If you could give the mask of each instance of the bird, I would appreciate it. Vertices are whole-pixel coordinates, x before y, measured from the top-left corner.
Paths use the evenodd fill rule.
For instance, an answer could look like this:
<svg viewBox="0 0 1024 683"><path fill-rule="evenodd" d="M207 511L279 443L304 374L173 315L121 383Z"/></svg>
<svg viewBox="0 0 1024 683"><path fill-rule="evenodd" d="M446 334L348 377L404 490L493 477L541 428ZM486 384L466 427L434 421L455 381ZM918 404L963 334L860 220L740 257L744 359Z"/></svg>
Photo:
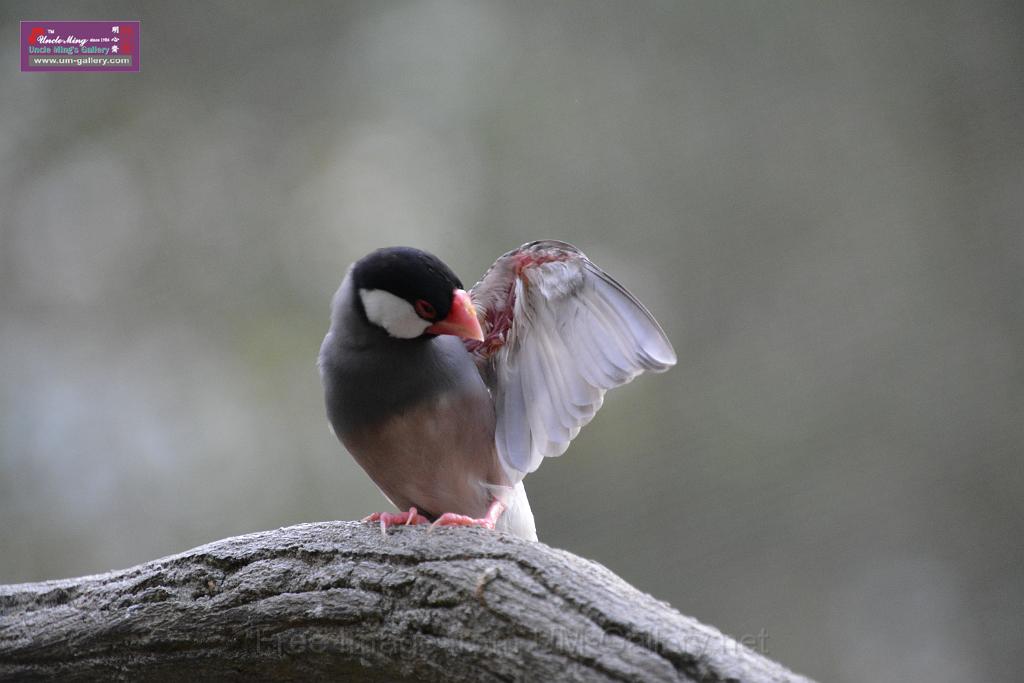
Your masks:
<svg viewBox="0 0 1024 683"><path fill-rule="evenodd" d="M522 480L547 458L562 455L582 428L595 417L607 390L628 383L644 371L663 372L676 364L676 352L656 319L629 291L569 243L555 240L532 241L501 256L468 292L456 274L436 256L413 247L385 247L373 251L351 265L332 299L330 325L317 357L330 429L398 511L374 513L363 520L379 523L382 533L396 525L481 526L535 541L539 537Z"/></svg>

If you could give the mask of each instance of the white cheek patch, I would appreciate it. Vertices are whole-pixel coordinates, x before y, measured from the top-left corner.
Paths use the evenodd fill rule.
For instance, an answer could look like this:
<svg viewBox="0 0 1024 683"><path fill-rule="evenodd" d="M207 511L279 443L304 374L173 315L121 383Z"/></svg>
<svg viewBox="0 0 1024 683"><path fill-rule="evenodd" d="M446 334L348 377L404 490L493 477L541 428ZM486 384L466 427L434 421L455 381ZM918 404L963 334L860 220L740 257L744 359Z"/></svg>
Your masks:
<svg viewBox="0 0 1024 683"><path fill-rule="evenodd" d="M406 339L412 339L420 336L432 323L419 317L410 303L395 295L383 290L376 290L360 289L359 293L368 319L374 324L384 329L391 337Z"/></svg>

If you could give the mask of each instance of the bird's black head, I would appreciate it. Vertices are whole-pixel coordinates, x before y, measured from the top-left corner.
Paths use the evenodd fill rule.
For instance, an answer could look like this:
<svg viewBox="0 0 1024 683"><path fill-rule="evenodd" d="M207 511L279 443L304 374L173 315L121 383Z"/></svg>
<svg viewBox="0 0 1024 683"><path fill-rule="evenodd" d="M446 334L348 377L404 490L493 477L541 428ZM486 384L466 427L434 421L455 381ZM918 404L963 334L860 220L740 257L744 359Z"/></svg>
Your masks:
<svg viewBox="0 0 1024 683"><path fill-rule="evenodd" d="M475 312L459 279L448 266L435 256L412 247L389 247L377 250L362 258L353 266L351 277L357 295L357 304L368 322L385 330L391 337L409 339L442 334L451 334L471 338L481 337ZM469 321L467 308L473 312Z"/></svg>

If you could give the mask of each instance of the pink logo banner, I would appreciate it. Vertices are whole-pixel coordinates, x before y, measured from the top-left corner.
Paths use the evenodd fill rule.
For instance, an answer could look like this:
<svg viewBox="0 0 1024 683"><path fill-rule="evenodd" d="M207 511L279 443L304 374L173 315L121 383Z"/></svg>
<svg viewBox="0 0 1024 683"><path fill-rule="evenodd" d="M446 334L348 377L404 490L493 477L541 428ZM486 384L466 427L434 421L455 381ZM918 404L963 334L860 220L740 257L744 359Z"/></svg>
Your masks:
<svg viewBox="0 0 1024 683"><path fill-rule="evenodd" d="M140 21L21 21L21 72L45 71L60 72L93 71L140 72Z"/></svg>

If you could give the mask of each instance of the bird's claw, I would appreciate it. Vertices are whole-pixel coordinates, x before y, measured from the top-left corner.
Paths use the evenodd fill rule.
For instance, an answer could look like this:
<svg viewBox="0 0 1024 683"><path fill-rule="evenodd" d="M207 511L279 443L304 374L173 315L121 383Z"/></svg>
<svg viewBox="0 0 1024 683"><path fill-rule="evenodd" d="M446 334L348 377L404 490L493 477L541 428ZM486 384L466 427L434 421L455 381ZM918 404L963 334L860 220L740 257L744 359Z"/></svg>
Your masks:
<svg viewBox="0 0 1024 683"><path fill-rule="evenodd" d="M432 532L437 526L477 526L493 530L496 527L494 521L487 518L474 518L456 513L443 513L437 520L432 523L428 532Z"/></svg>
<svg viewBox="0 0 1024 683"><path fill-rule="evenodd" d="M438 517L431 525L427 533L429 533L439 526L477 526L489 529L494 531L497 520L507 507L498 500L493 500L488 509L486 516L481 518L475 518L460 514L451 512L445 513Z"/></svg>
<svg viewBox="0 0 1024 683"><path fill-rule="evenodd" d="M382 512L374 513L362 519L363 522L379 522L382 535L387 536L387 527L396 526L404 526L429 523L428 519L418 513L416 507L410 507L409 511L397 513Z"/></svg>

